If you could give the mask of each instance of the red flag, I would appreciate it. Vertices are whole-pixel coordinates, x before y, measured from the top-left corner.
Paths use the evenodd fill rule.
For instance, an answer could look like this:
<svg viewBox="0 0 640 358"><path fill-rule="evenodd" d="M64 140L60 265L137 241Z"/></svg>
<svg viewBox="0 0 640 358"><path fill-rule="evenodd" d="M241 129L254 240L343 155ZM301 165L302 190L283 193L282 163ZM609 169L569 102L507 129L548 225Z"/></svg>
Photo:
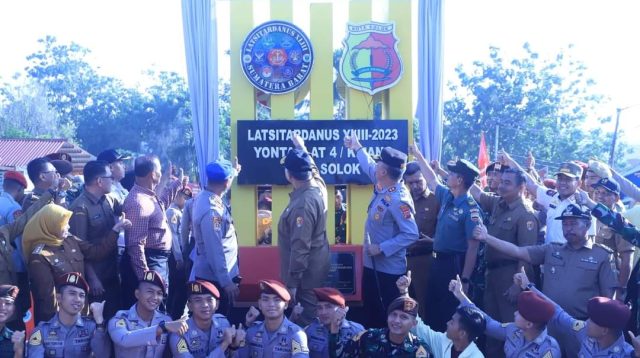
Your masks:
<svg viewBox="0 0 640 358"><path fill-rule="evenodd" d="M478 158L478 167L480 171L480 179L483 187L487 186L486 170L489 164L489 157L485 140L484 132L481 132L481 137Z"/></svg>

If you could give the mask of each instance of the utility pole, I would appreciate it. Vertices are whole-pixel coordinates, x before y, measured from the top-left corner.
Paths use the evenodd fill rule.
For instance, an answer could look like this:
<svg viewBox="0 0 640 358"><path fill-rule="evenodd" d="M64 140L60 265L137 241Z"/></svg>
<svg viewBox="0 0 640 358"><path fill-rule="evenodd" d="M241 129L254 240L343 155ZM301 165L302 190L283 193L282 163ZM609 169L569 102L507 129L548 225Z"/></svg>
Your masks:
<svg viewBox="0 0 640 358"><path fill-rule="evenodd" d="M617 108L616 111L616 118L614 130L611 143L609 159L608 163L610 167L613 167L614 161L615 152L615 148L617 143L617 139L619 127L620 116L622 111L629 109L633 107L640 106L640 104L636 104L622 108Z"/></svg>
<svg viewBox="0 0 640 358"><path fill-rule="evenodd" d="M494 156L493 160L496 161L497 161L499 148L499 125L496 125L495 141L494 150Z"/></svg>

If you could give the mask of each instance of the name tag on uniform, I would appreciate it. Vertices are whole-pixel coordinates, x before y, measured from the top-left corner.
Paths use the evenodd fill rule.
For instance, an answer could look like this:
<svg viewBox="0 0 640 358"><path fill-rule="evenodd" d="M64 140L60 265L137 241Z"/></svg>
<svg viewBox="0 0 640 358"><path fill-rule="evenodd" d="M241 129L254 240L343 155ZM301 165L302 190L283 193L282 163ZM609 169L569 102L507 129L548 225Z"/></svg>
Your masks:
<svg viewBox="0 0 640 358"><path fill-rule="evenodd" d="M85 345L89 343L90 339L89 337L84 337L82 338L77 338L73 339L73 344L76 345Z"/></svg>
<svg viewBox="0 0 640 358"><path fill-rule="evenodd" d="M591 257L585 258L581 258L580 261L583 262L594 264L596 264L599 262L596 259L590 256Z"/></svg>
<svg viewBox="0 0 640 358"><path fill-rule="evenodd" d="M559 259L563 259L560 253L556 251L557 252L553 252L552 255L552 257Z"/></svg>

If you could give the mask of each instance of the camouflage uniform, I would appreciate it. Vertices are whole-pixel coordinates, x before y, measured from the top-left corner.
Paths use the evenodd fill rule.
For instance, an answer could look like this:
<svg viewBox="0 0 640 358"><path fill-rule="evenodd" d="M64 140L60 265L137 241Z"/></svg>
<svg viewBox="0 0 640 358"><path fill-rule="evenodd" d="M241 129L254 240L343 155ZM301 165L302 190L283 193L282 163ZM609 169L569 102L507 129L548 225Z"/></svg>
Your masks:
<svg viewBox="0 0 640 358"><path fill-rule="evenodd" d="M330 357L335 358L368 357L372 358L403 357L414 357L429 358L433 357L430 347L421 339L410 333L407 334L403 343L399 345L393 343L388 339L389 333L388 327L380 329L371 329L363 332L345 344L340 341L338 334L330 334L329 347Z"/></svg>

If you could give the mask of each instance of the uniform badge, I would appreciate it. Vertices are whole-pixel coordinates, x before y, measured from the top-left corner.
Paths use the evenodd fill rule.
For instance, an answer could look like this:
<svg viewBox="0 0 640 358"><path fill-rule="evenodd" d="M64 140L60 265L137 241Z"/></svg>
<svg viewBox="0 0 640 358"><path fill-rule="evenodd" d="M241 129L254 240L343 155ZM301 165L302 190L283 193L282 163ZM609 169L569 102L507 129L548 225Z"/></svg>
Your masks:
<svg viewBox="0 0 640 358"><path fill-rule="evenodd" d="M34 248L34 249L32 253L38 255L40 254L43 249L45 245L46 244L40 244L38 245Z"/></svg>
<svg viewBox="0 0 640 358"><path fill-rule="evenodd" d="M178 223L178 217L174 215L171 220L172 224L174 224L174 225Z"/></svg>
<svg viewBox="0 0 640 358"><path fill-rule="evenodd" d="M300 342L299 344L296 340L292 340L292 354L300 353L304 353L303 352Z"/></svg>
<svg viewBox="0 0 640 358"><path fill-rule="evenodd" d="M393 186L389 188L388 191L390 193L392 193L396 191L397 190L395 186Z"/></svg>
<svg viewBox="0 0 640 358"><path fill-rule="evenodd" d="M115 325L117 327L126 327L126 323L124 319L121 319L117 321Z"/></svg>
<svg viewBox="0 0 640 358"><path fill-rule="evenodd" d="M385 195L384 198L386 201L390 203L392 200L391 196L389 195Z"/></svg>
<svg viewBox="0 0 640 358"><path fill-rule="evenodd" d="M532 221L527 221L526 226L528 231L532 231L534 228L534 222Z"/></svg>
<svg viewBox="0 0 640 358"><path fill-rule="evenodd" d="M366 331L362 331L360 332L351 339L354 341L359 341L361 337Z"/></svg>
<svg viewBox="0 0 640 358"><path fill-rule="evenodd" d="M287 341L286 337L282 337L280 341L280 345L282 346L286 346Z"/></svg>
<svg viewBox="0 0 640 358"><path fill-rule="evenodd" d="M403 204L399 206L400 209L404 218L406 219L410 219L412 215L411 212L409 205L405 204Z"/></svg>
<svg viewBox="0 0 640 358"><path fill-rule="evenodd" d="M502 322L501 327L505 328L509 326L509 323L503 323Z"/></svg>
<svg viewBox="0 0 640 358"><path fill-rule="evenodd" d="M383 212L385 210L383 206L377 205L376 208L378 212Z"/></svg>
<svg viewBox="0 0 640 358"><path fill-rule="evenodd" d="M188 353L188 347L186 342L184 338L181 338L178 343L177 345L177 349L178 353Z"/></svg>
<svg viewBox="0 0 640 358"><path fill-rule="evenodd" d="M17 210L13 212L13 218L16 219L20 217L23 213L22 210Z"/></svg>
<svg viewBox="0 0 640 358"><path fill-rule="evenodd" d="M379 213L375 213L374 216L374 220L376 220L376 221L380 219L380 215Z"/></svg>
<svg viewBox="0 0 640 358"><path fill-rule="evenodd" d="M219 217L213 217L213 224L214 230L219 231L221 231L221 218Z"/></svg>
<svg viewBox="0 0 640 358"><path fill-rule="evenodd" d="M304 219L301 217L297 217L296 220L296 225L298 228L302 227L302 226L304 223Z"/></svg>
<svg viewBox="0 0 640 358"><path fill-rule="evenodd" d="M585 326L585 322L580 320L575 320L572 326L572 329L577 332L578 331L582 330Z"/></svg>
<svg viewBox="0 0 640 358"><path fill-rule="evenodd" d="M546 193L547 195L551 197L555 196L556 192L553 190L548 190Z"/></svg>
<svg viewBox="0 0 640 358"><path fill-rule="evenodd" d="M480 213L478 208L472 208L470 211L470 216L471 220L475 222L479 222L480 220Z"/></svg>
<svg viewBox="0 0 640 358"><path fill-rule="evenodd" d="M420 346L416 352L416 353L415 357L418 358L418 357L423 358L429 357L428 356L427 352L423 346Z"/></svg>
<svg viewBox="0 0 640 358"><path fill-rule="evenodd" d="M30 337L29 341L29 345L33 345L34 346L42 344L42 339L41 332L42 331L38 330Z"/></svg>

